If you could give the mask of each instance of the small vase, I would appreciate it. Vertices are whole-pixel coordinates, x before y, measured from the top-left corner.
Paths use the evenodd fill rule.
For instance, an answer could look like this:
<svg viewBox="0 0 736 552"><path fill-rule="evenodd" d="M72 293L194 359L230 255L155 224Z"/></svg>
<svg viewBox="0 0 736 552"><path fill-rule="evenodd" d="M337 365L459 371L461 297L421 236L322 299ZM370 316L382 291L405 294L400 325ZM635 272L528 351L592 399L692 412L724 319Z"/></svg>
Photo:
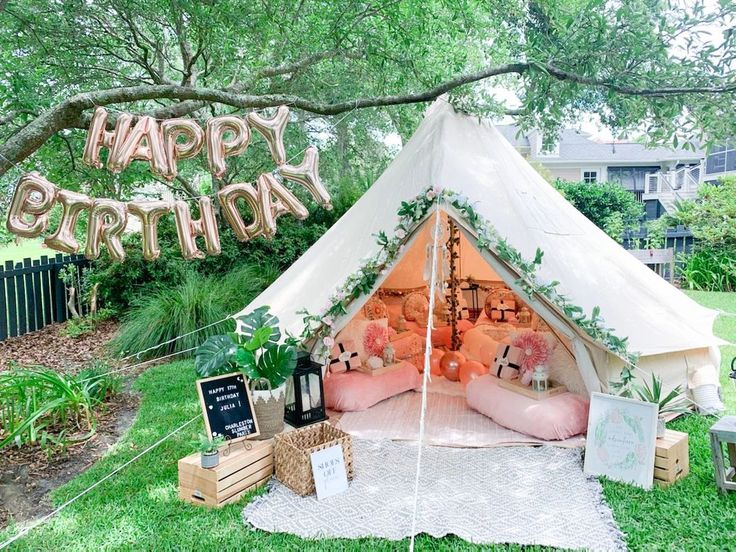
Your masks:
<svg viewBox="0 0 736 552"><path fill-rule="evenodd" d="M666 426L665 419L663 416L659 416L657 420L657 430L656 434L657 438L662 438L665 436L666 430Z"/></svg>
<svg viewBox="0 0 736 552"><path fill-rule="evenodd" d="M210 469L219 466L219 450L209 453L201 452L201 467L206 469Z"/></svg>
<svg viewBox="0 0 736 552"><path fill-rule="evenodd" d="M283 384L274 389L264 390L252 390L254 410L260 433L255 439L260 440L264 440L273 438L275 434L282 432L284 427L285 393L287 385Z"/></svg>

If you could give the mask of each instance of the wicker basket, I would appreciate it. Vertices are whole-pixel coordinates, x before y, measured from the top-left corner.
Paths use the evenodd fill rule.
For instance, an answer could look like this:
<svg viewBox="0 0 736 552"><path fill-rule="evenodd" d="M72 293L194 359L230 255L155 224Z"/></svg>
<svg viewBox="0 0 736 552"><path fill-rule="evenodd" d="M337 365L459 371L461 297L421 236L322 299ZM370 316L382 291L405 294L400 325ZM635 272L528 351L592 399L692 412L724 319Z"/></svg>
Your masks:
<svg viewBox="0 0 736 552"><path fill-rule="evenodd" d="M354 472L352 448L352 439L350 435L326 422L312 425L290 432L275 435L274 453L275 475L282 483L301 496L305 496L315 493L315 486L310 457L313 452L331 447L340 443L342 447L348 480L353 478Z"/></svg>

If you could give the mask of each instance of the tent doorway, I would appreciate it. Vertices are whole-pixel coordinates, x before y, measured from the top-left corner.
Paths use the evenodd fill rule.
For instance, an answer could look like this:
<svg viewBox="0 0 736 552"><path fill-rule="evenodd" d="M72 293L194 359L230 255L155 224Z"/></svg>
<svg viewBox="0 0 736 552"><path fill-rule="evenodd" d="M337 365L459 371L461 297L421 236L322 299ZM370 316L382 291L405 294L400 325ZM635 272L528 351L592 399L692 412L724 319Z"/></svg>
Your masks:
<svg viewBox="0 0 736 552"><path fill-rule="evenodd" d="M409 239L404 254L336 335L336 344L328 365L325 383L328 406L332 407L346 429L358 437L375 438L415 439L418 428L420 375L424 368L428 317L433 319L431 368L432 378L428 388L428 443L458 446L486 446L545 442L537 436L551 434L544 430L527 433L504 427L494 421L494 417L473 408L473 398L468 398L468 387L479 387L471 381L481 375L484 379L503 384L510 376L505 370L500 379L497 357L504 348L516 355L522 346L523 365L512 383L528 382L532 362L543 365L551 381L567 390L573 401L587 402L588 389L579 369L572 342L530 304L522 300L509 283L476 247L471 236L444 210L441 214L441 259L437 267L439 278L445 282L445 292L435 300L434 312L429 313L429 275L431 267L433 216L423 222ZM543 424L542 418L533 419L527 396L506 386L500 391L494 387L490 394L502 393L507 400L506 410L517 409L521 427L528 422ZM459 352L461 365L458 376L441 373L440 358L451 349ZM583 445L580 439L567 439L564 444ZM458 227L454 235L450 235L451 221ZM484 393L475 399L483 401Z"/></svg>

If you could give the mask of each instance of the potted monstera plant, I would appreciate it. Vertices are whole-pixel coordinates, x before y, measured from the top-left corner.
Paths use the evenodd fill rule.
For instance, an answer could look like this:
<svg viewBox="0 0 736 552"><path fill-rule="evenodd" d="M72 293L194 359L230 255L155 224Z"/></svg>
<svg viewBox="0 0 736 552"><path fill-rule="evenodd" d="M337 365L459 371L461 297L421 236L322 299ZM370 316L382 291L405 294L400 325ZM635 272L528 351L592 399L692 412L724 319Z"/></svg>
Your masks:
<svg viewBox="0 0 736 552"><path fill-rule="evenodd" d="M249 313L236 318L238 331L222 335L210 336L195 352L195 367L199 377L209 377L240 370L249 381L253 397L254 411L260 430L259 439L268 439L283 430L286 381L293 373L296 366L296 340L290 338L282 339L278 318L269 312L269 307L263 306Z"/></svg>

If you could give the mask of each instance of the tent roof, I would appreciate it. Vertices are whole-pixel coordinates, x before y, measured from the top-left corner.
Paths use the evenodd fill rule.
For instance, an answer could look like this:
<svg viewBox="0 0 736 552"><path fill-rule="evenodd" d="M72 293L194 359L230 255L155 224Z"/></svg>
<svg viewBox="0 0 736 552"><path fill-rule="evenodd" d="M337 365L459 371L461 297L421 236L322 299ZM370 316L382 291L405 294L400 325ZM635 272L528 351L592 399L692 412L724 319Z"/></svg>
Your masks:
<svg viewBox="0 0 736 552"><path fill-rule="evenodd" d="M537 246L544 251L543 262L537 273L540 281L559 280L558 290L589 313L597 304L607 326L615 329L616 335L629 338L630 351L647 355L706 347L719 343L711 331L716 312L702 307L658 276L623 249L570 204L527 163L490 123L456 113L446 101L438 100L429 109L419 128L384 173L349 211L277 280L241 312L248 312L262 305L269 305L287 331L298 336L303 329L301 308L313 313L323 312L329 305L329 296L379 248L374 235L381 230L392 236L400 203L411 199L430 186L452 190L468 198L478 213L527 258L533 258Z"/></svg>

